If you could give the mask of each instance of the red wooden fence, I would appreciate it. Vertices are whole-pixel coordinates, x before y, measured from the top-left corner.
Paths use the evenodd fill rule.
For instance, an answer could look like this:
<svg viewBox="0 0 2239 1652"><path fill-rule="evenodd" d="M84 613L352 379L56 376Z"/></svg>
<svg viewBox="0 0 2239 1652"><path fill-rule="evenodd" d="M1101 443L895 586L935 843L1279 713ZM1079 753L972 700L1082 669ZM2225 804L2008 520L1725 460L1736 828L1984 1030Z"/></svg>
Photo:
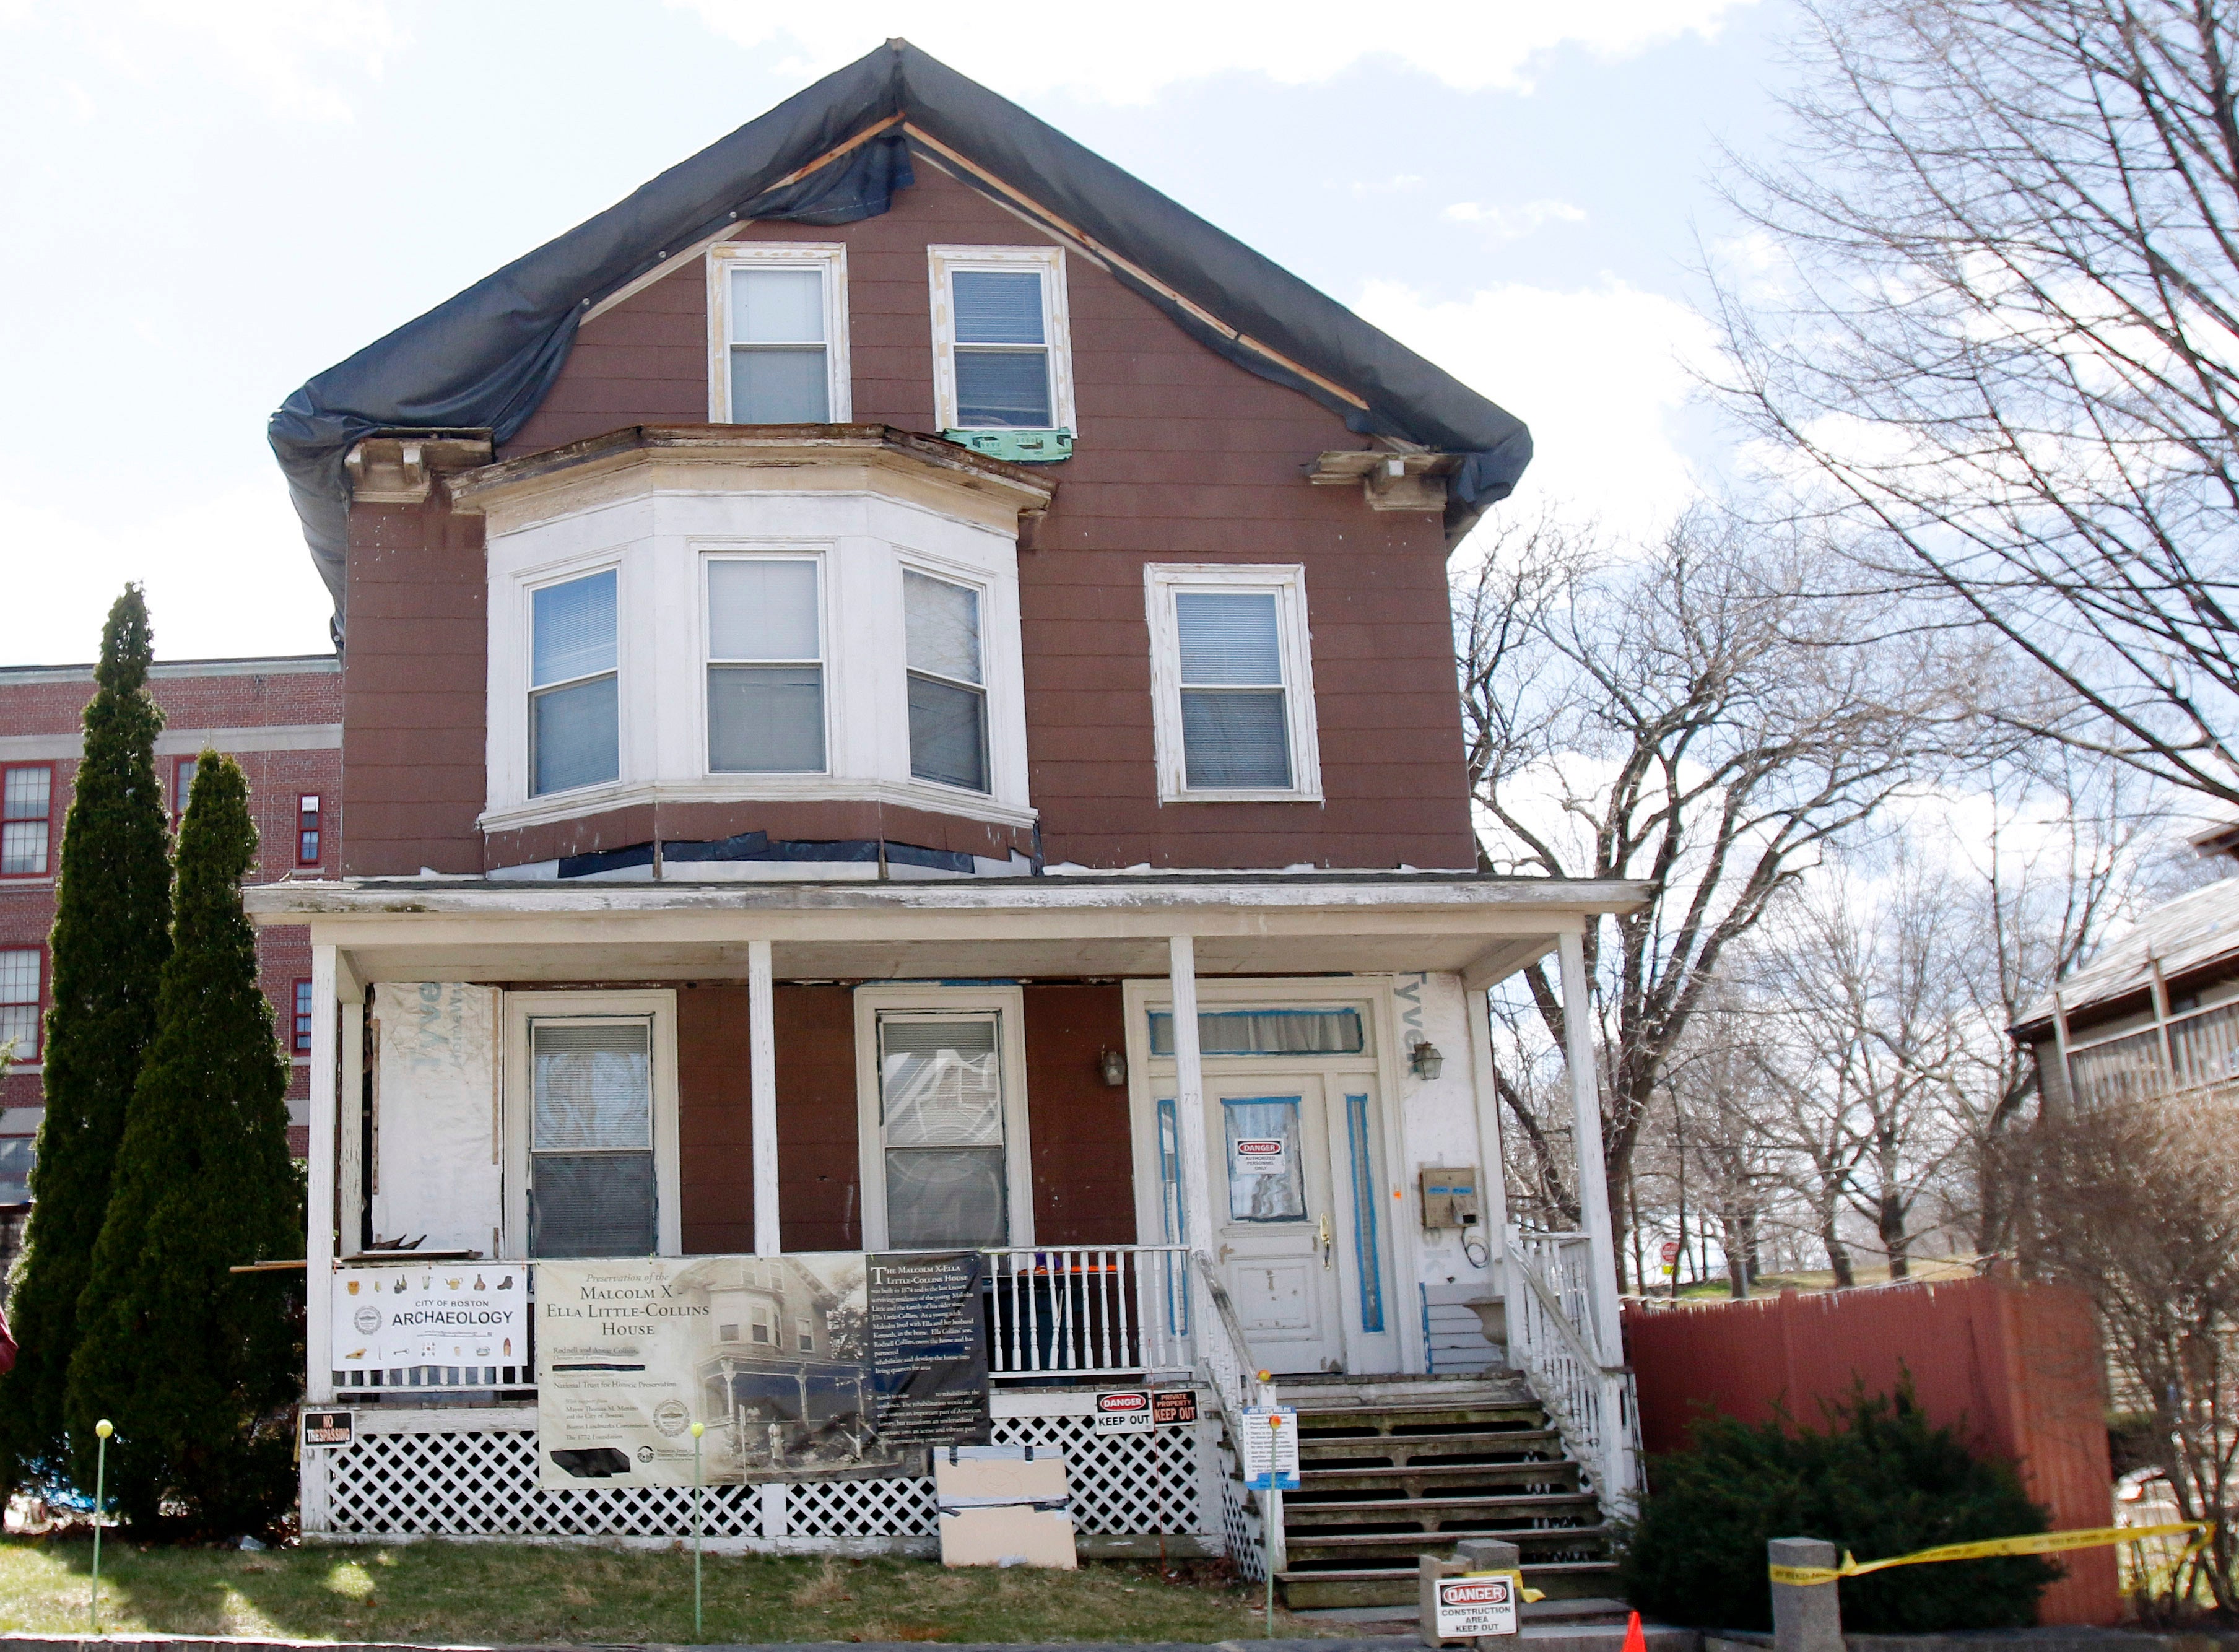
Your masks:
<svg viewBox="0 0 2239 1652"><path fill-rule="evenodd" d="M1889 1392L1909 1372L1918 1402L1934 1423L1961 1428L1977 1450L2013 1461L2030 1497L2050 1510L2055 1529L2107 1526L2113 1519L2102 1357L2095 1317L2087 1297L2066 1288L1985 1277L1653 1308L1628 1303L1623 1314L1627 1354L1637 1376L1643 1440L1650 1456L1682 1448L1690 1422L1705 1410L1751 1422L1764 1421L1782 1398L1798 1423L1821 1426L1820 1401L1846 1396L1861 1377L1870 1392ZM2121 1615L2116 1551L2100 1548L2059 1557L2067 1575L2045 1593L2039 1614L2043 1623L2112 1624Z"/></svg>

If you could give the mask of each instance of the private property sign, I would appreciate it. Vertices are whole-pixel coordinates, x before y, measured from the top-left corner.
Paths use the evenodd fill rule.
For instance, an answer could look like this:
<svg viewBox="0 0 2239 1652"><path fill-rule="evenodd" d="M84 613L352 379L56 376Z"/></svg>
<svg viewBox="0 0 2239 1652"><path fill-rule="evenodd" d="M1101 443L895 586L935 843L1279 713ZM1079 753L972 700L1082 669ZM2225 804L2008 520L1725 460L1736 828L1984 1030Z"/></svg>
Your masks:
<svg viewBox="0 0 2239 1652"><path fill-rule="evenodd" d="M1439 1639L1466 1639L1485 1635L1511 1635L1519 1634L1518 1606L1520 1574L1513 1572L1477 1574L1441 1579L1437 1583L1435 1633Z"/></svg>
<svg viewBox="0 0 2239 1652"><path fill-rule="evenodd" d="M1193 1389L1162 1390L1133 1390L1098 1393L1092 1423L1097 1433L1140 1430L1195 1423L1198 1419L1197 1396Z"/></svg>

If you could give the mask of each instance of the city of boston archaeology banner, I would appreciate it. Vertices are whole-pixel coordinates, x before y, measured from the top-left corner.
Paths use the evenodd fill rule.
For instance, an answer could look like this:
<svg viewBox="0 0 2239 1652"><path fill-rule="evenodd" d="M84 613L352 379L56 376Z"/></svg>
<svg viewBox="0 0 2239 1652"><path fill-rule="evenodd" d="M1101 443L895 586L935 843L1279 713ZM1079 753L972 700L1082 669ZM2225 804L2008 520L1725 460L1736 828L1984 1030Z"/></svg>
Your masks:
<svg viewBox="0 0 2239 1652"><path fill-rule="evenodd" d="M987 1443L990 1436L981 1255L970 1252L892 1254L850 1252L541 1262L535 1265L540 1480L548 1489L593 1484L690 1486L694 1476L693 1421L706 1424L701 1448L705 1483L872 1476L919 1472L927 1446Z"/></svg>

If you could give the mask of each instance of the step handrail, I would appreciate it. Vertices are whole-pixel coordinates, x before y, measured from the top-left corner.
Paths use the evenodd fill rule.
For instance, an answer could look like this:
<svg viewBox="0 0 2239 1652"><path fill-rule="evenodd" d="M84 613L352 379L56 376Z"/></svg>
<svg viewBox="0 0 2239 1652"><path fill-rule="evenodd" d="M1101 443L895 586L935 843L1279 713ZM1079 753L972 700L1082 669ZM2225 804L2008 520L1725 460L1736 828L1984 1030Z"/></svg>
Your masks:
<svg viewBox="0 0 2239 1652"><path fill-rule="evenodd" d="M1635 1403L1632 1374L1627 1366L1605 1364L1536 1269L1525 1261L1520 1233L1511 1227L1506 1257L1511 1344L1562 1440L1566 1452L1592 1474L1596 1494L1606 1512L1623 1516L1631 1514L1638 1493Z"/></svg>
<svg viewBox="0 0 2239 1652"><path fill-rule="evenodd" d="M1240 1410L1257 1396L1263 1403L1274 1401L1273 1383L1261 1383L1241 1322L1231 1297L1218 1277L1212 1258L1202 1250L1191 1251L1192 1270L1202 1287L1210 1309L1208 1330L1199 1344L1199 1353L1215 1399L1241 1460ZM1287 1567L1286 1543L1280 1515L1280 1494L1259 1496L1264 1562L1268 1575L1280 1575Z"/></svg>

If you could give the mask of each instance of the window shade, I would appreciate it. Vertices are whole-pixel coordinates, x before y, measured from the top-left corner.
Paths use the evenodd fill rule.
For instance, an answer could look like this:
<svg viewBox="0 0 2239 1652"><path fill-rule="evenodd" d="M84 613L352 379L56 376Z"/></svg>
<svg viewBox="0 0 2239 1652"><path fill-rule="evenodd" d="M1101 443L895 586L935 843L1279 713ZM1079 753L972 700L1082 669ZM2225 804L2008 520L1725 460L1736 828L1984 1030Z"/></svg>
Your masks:
<svg viewBox="0 0 2239 1652"><path fill-rule="evenodd" d="M615 780L619 774L618 679L608 675L538 693L531 699L532 790L536 795Z"/></svg>
<svg viewBox="0 0 2239 1652"><path fill-rule="evenodd" d="M1206 690L1184 688L1180 693L1186 784L1192 789L1286 789L1292 784L1287 719L1283 690Z"/></svg>
<svg viewBox="0 0 2239 1652"><path fill-rule="evenodd" d="M1179 645L1180 682L1186 686L1280 686L1284 683L1274 594L1265 592L1180 592L1173 595Z"/></svg>
<svg viewBox="0 0 2239 1652"><path fill-rule="evenodd" d="M1036 349L995 351L958 347L954 359L959 421L960 428L1046 429L1053 425L1053 417L1046 351Z"/></svg>
<svg viewBox="0 0 2239 1652"><path fill-rule="evenodd" d="M907 691L912 771L914 777L976 792L989 791L984 694L980 692L913 674L908 678Z"/></svg>
<svg viewBox="0 0 2239 1652"><path fill-rule="evenodd" d="M731 280L733 342L741 343L821 344L825 340L824 275L821 270L747 269L734 269Z"/></svg>
<svg viewBox="0 0 2239 1652"><path fill-rule="evenodd" d="M616 669L617 574L611 568L584 578L540 588L532 594L533 667L531 685L540 687Z"/></svg>
<svg viewBox="0 0 2239 1652"><path fill-rule="evenodd" d="M651 1152L638 1153L541 1154L533 1158L530 1197L530 1255L538 1257L584 1257L651 1255L657 1251L654 1162Z"/></svg>
<svg viewBox="0 0 2239 1652"><path fill-rule="evenodd" d="M533 1149L537 1152L650 1149L651 1144L651 1075L650 1027L643 1022L618 1022L588 1025L535 1025L532 1030L534 1081Z"/></svg>
<svg viewBox="0 0 2239 1652"><path fill-rule="evenodd" d="M1045 343L1040 273L1033 271L956 271L951 275L957 343L1033 345Z"/></svg>
<svg viewBox="0 0 2239 1652"><path fill-rule="evenodd" d="M1209 1056L1288 1054L1297 1053L1357 1054L1365 1048L1362 1016L1353 1009L1286 1009L1200 1012L1199 1018L1200 1054ZM1148 1014L1151 1053L1171 1058L1174 1052L1172 1012L1154 1010Z"/></svg>
<svg viewBox="0 0 2239 1652"><path fill-rule="evenodd" d="M711 667L708 673L709 768L717 773L817 773L826 766L821 667L813 665L794 667Z"/></svg>
<svg viewBox="0 0 2239 1652"><path fill-rule="evenodd" d="M709 658L719 660L807 661L821 660L817 564L810 560L723 558L708 561Z"/></svg>

